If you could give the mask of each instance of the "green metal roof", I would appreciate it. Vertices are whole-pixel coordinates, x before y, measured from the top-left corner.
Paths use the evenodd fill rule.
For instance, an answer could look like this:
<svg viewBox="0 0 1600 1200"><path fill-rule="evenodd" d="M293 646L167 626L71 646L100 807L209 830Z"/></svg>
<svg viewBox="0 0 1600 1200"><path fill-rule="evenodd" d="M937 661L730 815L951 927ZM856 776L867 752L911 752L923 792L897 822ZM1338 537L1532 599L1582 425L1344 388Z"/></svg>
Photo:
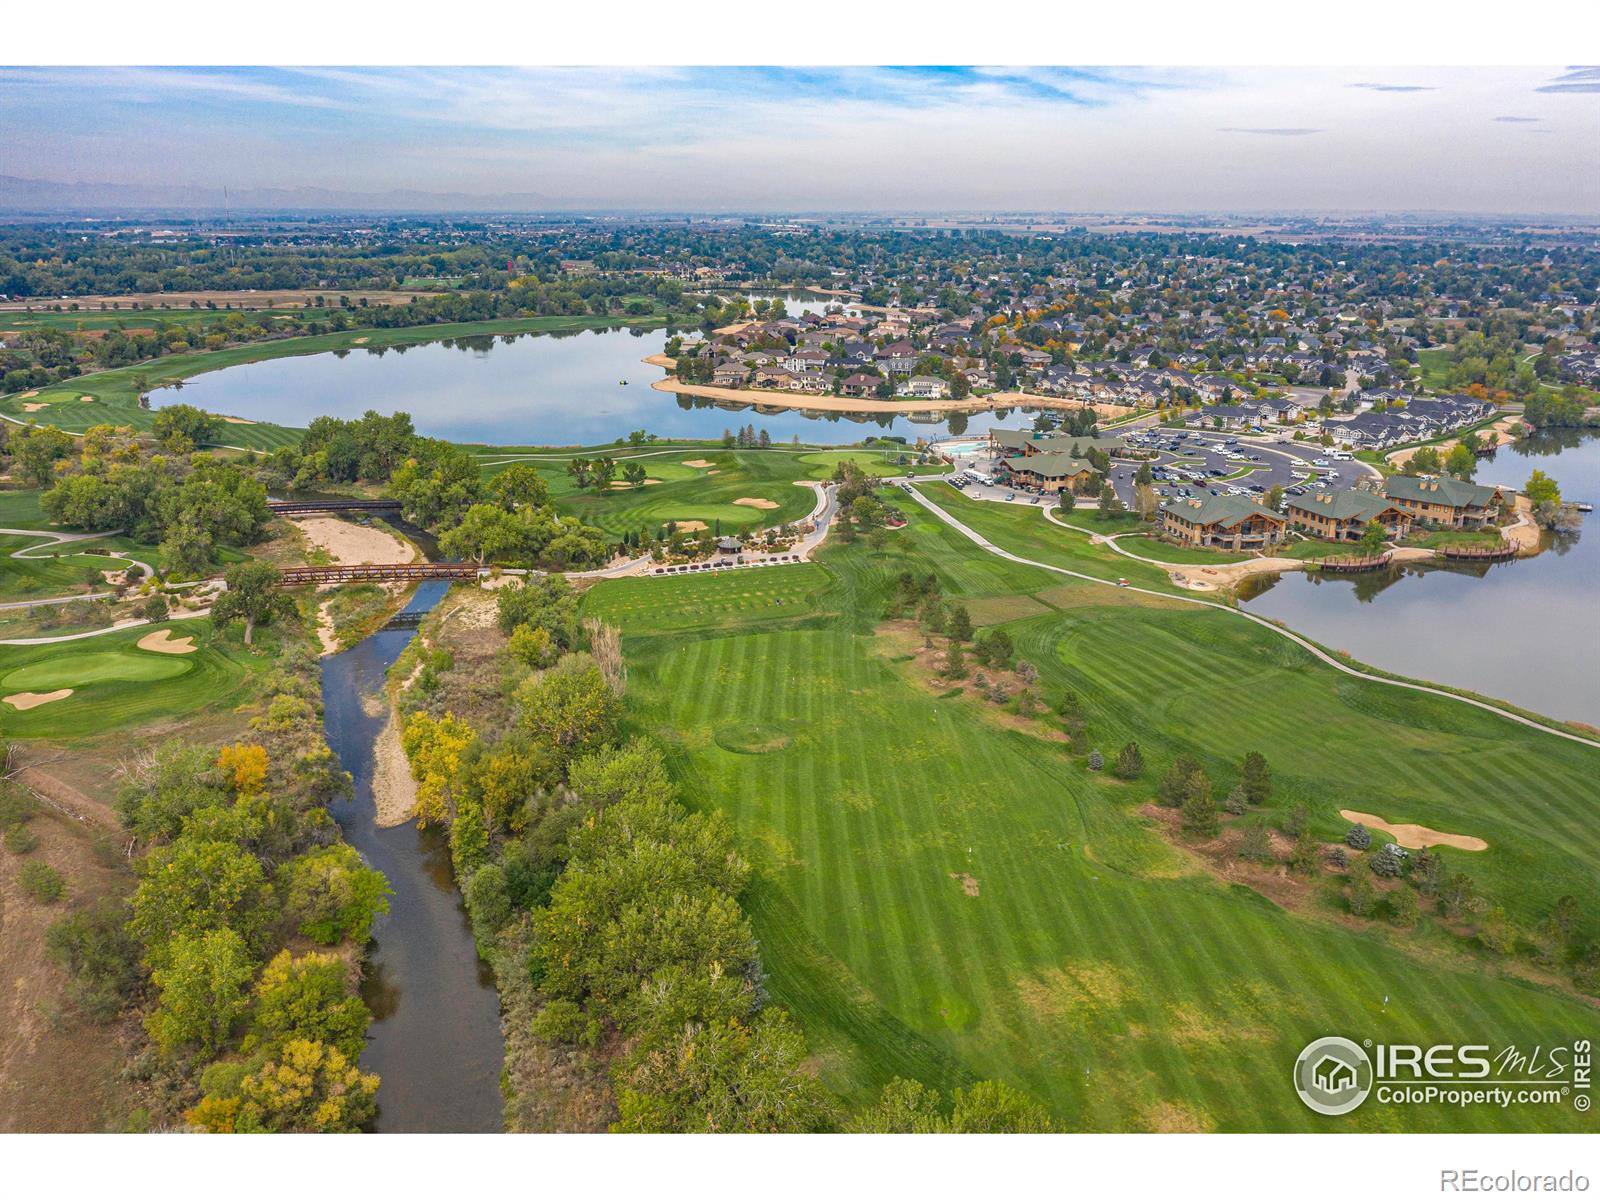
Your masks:
<svg viewBox="0 0 1600 1200"><path fill-rule="evenodd" d="M1488 507L1495 503L1500 491L1496 488L1446 476L1429 479L1406 475L1396 475L1389 478L1386 485L1386 494L1391 498L1423 503L1440 504L1458 508L1471 506Z"/></svg>

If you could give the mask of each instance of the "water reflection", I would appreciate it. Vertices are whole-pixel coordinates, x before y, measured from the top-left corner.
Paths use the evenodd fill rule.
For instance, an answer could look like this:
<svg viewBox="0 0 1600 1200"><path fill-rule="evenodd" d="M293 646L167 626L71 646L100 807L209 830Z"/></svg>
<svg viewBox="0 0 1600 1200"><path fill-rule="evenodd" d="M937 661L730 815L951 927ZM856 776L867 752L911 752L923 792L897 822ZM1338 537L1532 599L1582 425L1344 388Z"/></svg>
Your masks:
<svg viewBox="0 0 1600 1200"><path fill-rule="evenodd" d="M1374 666L1455 686L1466 687L1553 716L1600 725L1600 562L1600 530L1544 534L1539 556L1506 562L1394 566L1384 571L1353 575L1292 574L1255 580L1240 598L1245 606ZM1520 487L1536 465L1558 480L1566 498L1593 501L1600 497L1600 436L1565 429L1538 436L1499 451L1479 464L1478 479Z"/></svg>
<svg viewBox="0 0 1600 1200"><path fill-rule="evenodd" d="M185 383L181 401L226 414L302 427L321 414L353 419L369 409L411 412L419 432L456 441L497 445L595 445L612 442L637 428L674 438L719 438L727 428L753 423L775 441L854 442L870 430L914 438L982 432L1009 419L1011 411L933 418L886 414L810 413L671 394L651 388L664 374L641 360L664 349L668 331L616 328L562 333L469 335L407 346L354 348L243 365L195 377ZM176 388L153 391L150 399L158 407L181 399Z"/></svg>

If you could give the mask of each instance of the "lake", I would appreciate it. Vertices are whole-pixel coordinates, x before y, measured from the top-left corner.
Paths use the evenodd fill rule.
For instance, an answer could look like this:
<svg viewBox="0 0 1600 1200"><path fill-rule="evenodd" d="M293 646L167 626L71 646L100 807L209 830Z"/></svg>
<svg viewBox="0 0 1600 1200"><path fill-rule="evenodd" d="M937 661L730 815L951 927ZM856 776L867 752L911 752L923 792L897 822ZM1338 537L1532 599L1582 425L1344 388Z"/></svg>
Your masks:
<svg viewBox="0 0 1600 1200"><path fill-rule="evenodd" d="M563 334L486 335L399 347L352 350L269 360L202 374L181 388L152 392L153 404L189 403L214 412L302 428L320 414L352 419L369 410L410 412L420 433L453 441L502 445L598 445L640 428L666 438L719 438L724 430L752 423L775 440L841 444L880 434L934 439L955 432L983 432L1007 418L989 412L918 424L894 415L855 419L837 413L816 419L796 412L768 416L749 410L733 411L651 389L664 372L640 361L665 349L666 331L616 328Z"/></svg>
<svg viewBox="0 0 1600 1200"><path fill-rule="evenodd" d="M1264 579L1257 594L1242 600L1243 605L1373 666L1405 675L1469 689L1551 716L1600 726L1600 532L1591 513L1576 534L1547 535L1547 549L1538 556L1490 566L1399 568L1369 575L1346 576L1294 573ZM1522 486L1537 467L1559 481L1566 500L1600 501L1600 435L1557 430L1502 449L1479 463L1478 481Z"/></svg>

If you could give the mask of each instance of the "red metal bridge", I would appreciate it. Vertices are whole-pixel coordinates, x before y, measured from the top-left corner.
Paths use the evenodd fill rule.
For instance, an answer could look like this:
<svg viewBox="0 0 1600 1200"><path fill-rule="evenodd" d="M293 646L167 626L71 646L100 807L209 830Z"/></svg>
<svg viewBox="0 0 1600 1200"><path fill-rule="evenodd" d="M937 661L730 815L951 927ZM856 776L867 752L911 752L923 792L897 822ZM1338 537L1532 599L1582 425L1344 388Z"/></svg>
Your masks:
<svg viewBox="0 0 1600 1200"><path fill-rule="evenodd" d="M478 578L481 570L475 563L449 563L418 562L412 563L331 565L321 566L290 567L281 571L280 586L363 581L412 581L436 579L464 580Z"/></svg>

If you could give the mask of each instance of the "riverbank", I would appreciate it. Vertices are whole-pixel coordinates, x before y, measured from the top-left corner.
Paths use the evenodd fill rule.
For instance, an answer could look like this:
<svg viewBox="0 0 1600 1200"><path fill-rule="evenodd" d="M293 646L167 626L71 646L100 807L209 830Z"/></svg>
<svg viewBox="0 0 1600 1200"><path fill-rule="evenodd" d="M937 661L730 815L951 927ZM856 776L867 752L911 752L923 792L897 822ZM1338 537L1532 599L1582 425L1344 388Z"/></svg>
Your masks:
<svg viewBox="0 0 1600 1200"><path fill-rule="evenodd" d="M1521 435L1524 427L1523 419L1519 413L1502 417L1489 426L1475 431L1481 448L1485 450L1495 449L1515 443ZM1460 437L1453 437L1440 442L1408 447L1394 451L1385 456L1388 463L1397 468L1405 466L1415 454L1425 447L1434 450L1443 458L1460 443Z"/></svg>

